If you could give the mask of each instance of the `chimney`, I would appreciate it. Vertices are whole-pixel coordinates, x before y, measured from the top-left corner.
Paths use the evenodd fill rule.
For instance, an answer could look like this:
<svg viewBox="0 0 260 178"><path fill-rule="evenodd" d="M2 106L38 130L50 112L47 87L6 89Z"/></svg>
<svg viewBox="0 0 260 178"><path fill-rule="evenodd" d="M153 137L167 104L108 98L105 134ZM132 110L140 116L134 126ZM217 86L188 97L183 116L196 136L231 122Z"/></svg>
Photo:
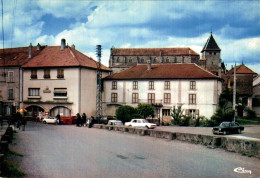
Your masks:
<svg viewBox="0 0 260 178"><path fill-rule="evenodd" d="M148 66L147 70L151 70L151 57L147 60Z"/></svg>
<svg viewBox="0 0 260 178"><path fill-rule="evenodd" d="M61 39L61 50L64 50L66 47L66 40L65 39Z"/></svg>
<svg viewBox="0 0 260 178"><path fill-rule="evenodd" d="M33 46L32 48L32 43L30 43L29 48L29 58L32 58L32 50Z"/></svg>
<svg viewBox="0 0 260 178"><path fill-rule="evenodd" d="M71 47L74 49L75 49L75 45L73 43Z"/></svg>
<svg viewBox="0 0 260 178"><path fill-rule="evenodd" d="M38 42L37 46L37 50L41 50L41 46Z"/></svg>

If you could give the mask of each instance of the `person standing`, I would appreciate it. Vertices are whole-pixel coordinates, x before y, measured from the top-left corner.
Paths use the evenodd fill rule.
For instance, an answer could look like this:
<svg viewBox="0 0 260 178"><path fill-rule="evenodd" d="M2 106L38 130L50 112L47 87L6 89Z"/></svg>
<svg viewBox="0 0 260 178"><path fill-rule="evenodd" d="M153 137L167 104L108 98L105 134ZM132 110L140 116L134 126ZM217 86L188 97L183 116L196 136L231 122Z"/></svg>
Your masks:
<svg viewBox="0 0 260 178"><path fill-rule="evenodd" d="M60 114L56 114L58 115L56 116L59 126L61 123Z"/></svg>
<svg viewBox="0 0 260 178"><path fill-rule="evenodd" d="M82 118L82 126L84 126L85 128L86 124L86 119L87 121L86 115L87 114L83 113Z"/></svg>
<svg viewBox="0 0 260 178"><path fill-rule="evenodd" d="M81 126L81 117L79 113L77 113L76 125L77 127Z"/></svg>
<svg viewBox="0 0 260 178"><path fill-rule="evenodd" d="M24 117L22 117L22 121L21 122L22 126L22 130L25 131L25 126L27 123L26 118Z"/></svg>

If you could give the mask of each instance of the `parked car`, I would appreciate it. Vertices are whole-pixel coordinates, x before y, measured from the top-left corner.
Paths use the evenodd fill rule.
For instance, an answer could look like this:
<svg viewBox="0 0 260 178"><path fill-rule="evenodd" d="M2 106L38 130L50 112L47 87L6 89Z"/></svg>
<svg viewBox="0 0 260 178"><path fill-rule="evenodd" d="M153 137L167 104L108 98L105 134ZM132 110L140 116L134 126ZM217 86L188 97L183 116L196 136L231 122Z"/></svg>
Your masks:
<svg viewBox="0 0 260 178"><path fill-rule="evenodd" d="M223 134L225 135L229 133L238 133L240 134L244 129L244 127L239 125L237 122L222 122L219 126L212 128L212 129L213 134Z"/></svg>
<svg viewBox="0 0 260 178"><path fill-rule="evenodd" d="M122 126L123 125L122 121L118 120L109 120L107 125L120 126Z"/></svg>
<svg viewBox="0 0 260 178"><path fill-rule="evenodd" d="M139 118L135 118L137 119L133 119L129 122L127 122L126 121L125 126L132 127L144 127L148 129L152 129L156 127L156 124L150 123L145 119Z"/></svg>
<svg viewBox="0 0 260 178"><path fill-rule="evenodd" d="M58 123L58 119L57 121L56 117L47 117L49 116L43 118L42 123L47 124L57 124Z"/></svg>
<svg viewBox="0 0 260 178"><path fill-rule="evenodd" d="M107 124L109 120L113 120L117 119L113 116L102 116L100 120L100 123L103 124Z"/></svg>

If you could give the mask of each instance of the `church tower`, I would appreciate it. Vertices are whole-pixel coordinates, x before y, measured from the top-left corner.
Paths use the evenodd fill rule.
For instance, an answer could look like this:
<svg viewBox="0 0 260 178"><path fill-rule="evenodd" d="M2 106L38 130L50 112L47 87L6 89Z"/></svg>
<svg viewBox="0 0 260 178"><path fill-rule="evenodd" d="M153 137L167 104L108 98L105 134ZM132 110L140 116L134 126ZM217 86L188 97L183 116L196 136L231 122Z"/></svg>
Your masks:
<svg viewBox="0 0 260 178"><path fill-rule="evenodd" d="M221 59L220 54L221 50L215 40L211 31L211 34L203 48L201 52L202 54L202 58L200 59L201 63L201 67L202 66L206 69L218 76L221 76Z"/></svg>

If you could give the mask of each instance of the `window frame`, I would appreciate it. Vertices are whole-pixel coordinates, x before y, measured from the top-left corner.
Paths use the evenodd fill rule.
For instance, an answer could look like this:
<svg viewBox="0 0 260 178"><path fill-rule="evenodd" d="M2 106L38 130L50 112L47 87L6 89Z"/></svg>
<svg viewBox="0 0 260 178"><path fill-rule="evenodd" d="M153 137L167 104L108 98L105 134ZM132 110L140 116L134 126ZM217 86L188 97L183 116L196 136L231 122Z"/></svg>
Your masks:
<svg viewBox="0 0 260 178"><path fill-rule="evenodd" d="M138 90L138 81L133 81L133 90Z"/></svg>
<svg viewBox="0 0 260 178"><path fill-rule="evenodd" d="M139 103L139 93L132 93L132 103Z"/></svg>
<svg viewBox="0 0 260 178"><path fill-rule="evenodd" d="M111 102L113 103L117 103L118 101L118 94L116 93L111 93Z"/></svg>
<svg viewBox="0 0 260 178"><path fill-rule="evenodd" d="M60 79L64 78L64 69L62 68L58 68L57 71L57 78L61 78Z"/></svg>
<svg viewBox="0 0 260 178"><path fill-rule="evenodd" d="M8 82L13 83L14 81L14 71L8 71Z"/></svg>
<svg viewBox="0 0 260 178"><path fill-rule="evenodd" d="M50 79L50 69L46 69L48 68L44 69L44 77L43 75L44 79Z"/></svg>
<svg viewBox="0 0 260 178"><path fill-rule="evenodd" d="M117 90L117 81L112 81L112 90Z"/></svg>
<svg viewBox="0 0 260 178"><path fill-rule="evenodd" d="M8 91L8 100L14 100L14 89L13 88L9 88Z"/></svg>
<svg viewBox="0 0 260 178"><path fill-rule="evenodd" d="M190 90L196 90L196 81L192 80L194 81L190 81Z"/></svg>
<svg viewBox="0 0 260 178"><path fill-rule="evenodd" d="M155 104L155 93L148 93L148 104Z"/></svg>
<svg viewBox="0 0 260 178"><path fill-rule="evenodd" d="M196 94L189 94L189 104L196 104L197 103L196 98L197 100Z"/></svg>
<svg viewBox="0 0 260 178"><path fill-rule="evenodd" d="M164 104L170 104L171 102L171 93L164 93Z"/></svg>
<svg viewBox="0 0 260 178"><path fill-rule="evenodd" d="M149 87L148 86L149 90L154 90L154 81L149 81L149 85L148 83Z"/></svg>
<svg viewBox="0 0 260 178"><path fill-rule="evenodd" d="M38 78L37 75L37 69L31 69L31 79L37 79Z"/></svg>
<svg viewBox="0 0 260 178"><path fill-rule="evenodd" d="M170 81L165 81L164 84L164 89L166 90L170 90L171 86L170 88Z"/></svg>
<svg viewBox="0 0 260 178"><path fill-rule="evenodd" d="M28 88L28 97L39 97L40 95L40 88Z"/></svg>

